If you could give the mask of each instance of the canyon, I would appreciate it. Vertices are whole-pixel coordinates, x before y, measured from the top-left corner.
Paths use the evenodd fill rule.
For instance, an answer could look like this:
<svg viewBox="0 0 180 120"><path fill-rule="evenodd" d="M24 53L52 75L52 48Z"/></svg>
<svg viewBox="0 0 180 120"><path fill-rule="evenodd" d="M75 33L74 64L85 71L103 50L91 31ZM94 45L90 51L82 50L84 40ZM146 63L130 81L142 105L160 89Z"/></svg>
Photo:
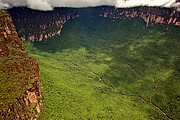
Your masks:
<svg viewBox="0 0 180 120"><path fill-rule="evenodd" d="M56 8L52 11L42 11L34 10L24 7L17 7L4 11L0 11L0 88L0 119L15 120L24 120L69 119L134 119L180 119L179 114L179 69L179 46L180 12L173 8L143 7L125 8L123 9L110 6L101 6L93 8Z"/></svg>
<svg viewBox="0 0 180 120"><path fill-rule="evenodd" d="M74 8L55 8L54 11L43 12L36 10L32 10L28 8L24 7L25 8L13 8L9 10L8 11L12 17L14 22L17 29L18 34L21 40L23 41L27 40L32 42L46 40L55 36L60 35L64 24L68 21L72 19L78 18L80 16L79 11L82 11L81 10ZM106 6L102 7L97 8L97 9L99 16L116 20L135 19L141 19L146 23L144 27L144 29L151 28L157 24L159 24L168 31L168 25L171 25L180 26L180 11L179 13L176 9L166 8L150 7L142 6L144 7L125 8L125 9Z"/></svg>

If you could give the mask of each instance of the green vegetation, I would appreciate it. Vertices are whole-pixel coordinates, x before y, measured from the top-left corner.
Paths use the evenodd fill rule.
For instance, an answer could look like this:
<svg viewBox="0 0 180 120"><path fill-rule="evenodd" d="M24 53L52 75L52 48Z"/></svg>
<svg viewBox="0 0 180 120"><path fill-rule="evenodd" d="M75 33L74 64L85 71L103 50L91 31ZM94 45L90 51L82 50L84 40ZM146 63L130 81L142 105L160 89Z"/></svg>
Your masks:
<svg viewBox="0 0 180 120"><path fill-rule="evenodd" d="M135 20L113 20L96 16L93 11L87 10L82 10L81 17L67 22L64 27L61 35L47 41L32 43L26 42L27 51L28 51L30 55L37 59L39 64L43 87L43 95L44 97L39 120L58 120L65 119L69 120L80 119L84 120L89 119L95 120L100 119L107 119L118 120L125 119L129 120L150 119L180 119L180 90L180 79L179 58L180 44L179 40L180 36L179 32L179 28L173 26L167 31L157 25L154 29L143 30L143 21Z"/></svg>
<svg viewBox="0 0 180 120"><path fill-rule="evenodd" d="M9 15L4 11L0 11L0 64L0 120L4 120L25 119L29 119L36 116L36 106L29 106L29 108L28 109L28 105L32 105L29 103L27 106L27 104L24 99L25 97L26 99L26 91L31 90L32 90L35 86L37 90L39 87L38 83L39 77L38 79L39 72L38 68L37 63L34 59L28 56L27 52L25 52L24 47L16 34L8 34L8 36L6 36L2 33L6 32L7 27L7 25L10 30L12 30L13 24ZM15 31L10 31L13 32Z"/></svg>

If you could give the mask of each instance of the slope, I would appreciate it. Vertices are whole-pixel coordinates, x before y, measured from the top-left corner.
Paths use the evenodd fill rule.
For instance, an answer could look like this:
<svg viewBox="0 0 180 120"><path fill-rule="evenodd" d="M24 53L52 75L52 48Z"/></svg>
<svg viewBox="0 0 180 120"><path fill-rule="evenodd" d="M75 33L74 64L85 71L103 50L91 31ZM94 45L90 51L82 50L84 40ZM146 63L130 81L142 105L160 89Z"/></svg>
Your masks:
<svg viewBox="0 0 180 120"><path fill-rule="evenodd" d="M40 87L39 68L37 62L25 52L25 48L21 41L18 37L15 26L14 25L12 19L10 15L4 11L0 11L0 119L3 120L15 120L19 119L23 120L30 119L35 119L38 117L40 110L41 98Z"/></svg>

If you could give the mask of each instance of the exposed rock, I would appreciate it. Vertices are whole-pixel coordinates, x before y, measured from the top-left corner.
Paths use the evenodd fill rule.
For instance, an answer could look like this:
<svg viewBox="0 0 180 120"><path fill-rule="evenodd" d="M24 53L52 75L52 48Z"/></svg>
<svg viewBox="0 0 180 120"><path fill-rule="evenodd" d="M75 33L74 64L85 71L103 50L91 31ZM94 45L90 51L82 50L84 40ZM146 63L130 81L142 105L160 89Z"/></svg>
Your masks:
<svg viewBox="0 0 180 120"><path fill-rule="evenodd" d="M143 19L146 23L146 28L151 27L153 27L154 23L157 24L157 23L161 24L165 27L167 27L168 24L172 24L176 26L180 26L179 21L180 23L180 12L177 11L169 8L165 8L149 7L137 7L135 8L118 9L112 8L106 8L108 9L103 8L103 12L100 15L100 16L107 17L115 19L128 19L139 18Z"/></svg>
<svg viewBox="0 0 180 120"><path fill-rule="evenodd" d="M39 115L42 96L41 97L40 87L39 68L37 63L33 58L29 57L27 53L25 51L25 47L23 46L21 41L17 34L16 29L13 23L12 19L9 14L4 11L0 11L0 119L11 120L23 120L36 119Z"/></svg>
<svg viewBox="0 0 180 120"><path fill-rule="evenodd" d="M78 13L74 10L69 8L69 9L64 8L56 9L52 12L42 12L25 8L15 8L11 10L9 10L10 13L13 17L15 24L17 28L18 34L22 41L27 40L32 42L45 40L47 39L55 36L60 35L62 27L68 20L73 19L79 17ZM23 12L27 14L25 15L23 15L19 13L23 13Z"/></svg>

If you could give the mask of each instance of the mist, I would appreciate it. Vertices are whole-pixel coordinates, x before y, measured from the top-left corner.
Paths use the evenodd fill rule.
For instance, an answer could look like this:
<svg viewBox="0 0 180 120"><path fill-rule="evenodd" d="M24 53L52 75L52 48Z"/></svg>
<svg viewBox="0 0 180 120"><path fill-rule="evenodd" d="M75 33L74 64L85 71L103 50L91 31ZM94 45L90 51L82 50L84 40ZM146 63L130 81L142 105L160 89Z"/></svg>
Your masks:
<svg viewBox="0 0 180 120"><path fill-rule="evenodd" d="M54 7L88 7L104 5L109 5L114 6L118 8L122 8L138 6L153 6L170 7L177 7L178 9L180 8L180 4L179 0L0 0L0 9L5 9L10 8L16 6L26 6L32 9L42 10L45 11L49 10L53 10Z"/></svg>

